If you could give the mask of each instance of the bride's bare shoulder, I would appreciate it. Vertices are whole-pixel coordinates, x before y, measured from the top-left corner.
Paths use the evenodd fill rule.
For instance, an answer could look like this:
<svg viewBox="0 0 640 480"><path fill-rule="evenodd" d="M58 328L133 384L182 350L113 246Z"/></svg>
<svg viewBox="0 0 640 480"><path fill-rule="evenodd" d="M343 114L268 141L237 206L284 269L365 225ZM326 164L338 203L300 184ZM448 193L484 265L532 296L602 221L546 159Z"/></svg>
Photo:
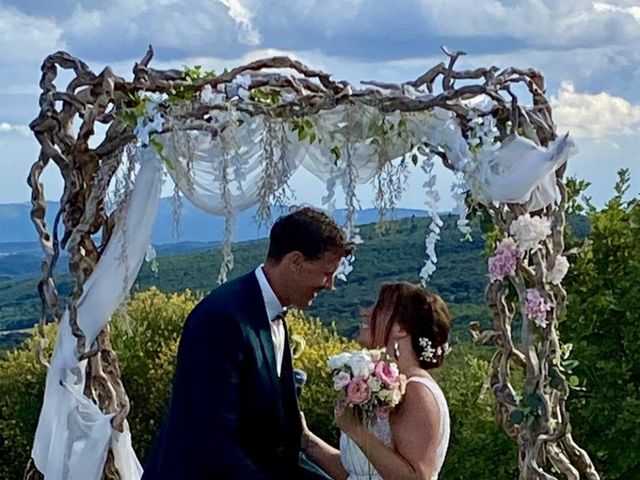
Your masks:
<svg viewBox="0 0 640 480"><path fill-rule="evenodd" d="M396 426L409 425L414 422L420 424L420 428L424 428L428 424L439 422L439 408L437 400L434 394L430 388L426 388L422 381L413 381L407 382L405 394L401 403L390 419L392 424Z"/></svg>

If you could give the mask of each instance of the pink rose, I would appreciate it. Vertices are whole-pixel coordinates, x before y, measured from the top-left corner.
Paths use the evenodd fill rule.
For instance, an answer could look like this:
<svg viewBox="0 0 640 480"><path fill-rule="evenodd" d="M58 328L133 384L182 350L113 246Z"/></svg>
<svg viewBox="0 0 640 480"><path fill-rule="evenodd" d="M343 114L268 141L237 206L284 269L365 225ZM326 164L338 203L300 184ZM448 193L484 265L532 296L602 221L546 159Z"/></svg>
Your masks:
<svg viewBox="0 0 640 480"><path fill-rule="evenodd" d="M347 399L351 404L356 405L360 405L368 401L371 397L371 388L368 384L365 378L361 376L357 376L350 382L347 388Z"/></svg>
<svg viewBox="0 0 640 480"><path fill-rule="evenodd" d="M381 361L376 364L374 371L375 375L385 387L390 387L397 383L398 379L398 371L396 366L383 361Z"/></svg>
<svg viewBox="0 0 640 480"><path fill-rule="evenodd" d="M340 391L350 383L351 377L349 373L342 371L333 377L334 388L336 391Z"/></svg>

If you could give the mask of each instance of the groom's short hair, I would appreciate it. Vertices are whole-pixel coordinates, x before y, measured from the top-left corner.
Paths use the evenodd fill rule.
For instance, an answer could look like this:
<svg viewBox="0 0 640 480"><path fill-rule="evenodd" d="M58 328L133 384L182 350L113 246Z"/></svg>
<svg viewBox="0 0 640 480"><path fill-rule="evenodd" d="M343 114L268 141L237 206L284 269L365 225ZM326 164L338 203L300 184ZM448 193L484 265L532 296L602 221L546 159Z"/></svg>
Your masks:
<svg viewBox="0 0 640 480"><path fill-rule="evenodd" d="M274 261L279 262L286 255L291 252L298 251L308 260L319 260L327 251L342 256L348 256L354 250L354 245L347 240L341 229L329 215L317 209L307 206L295 210L278 218L271 229L267 258Z"/></svg>

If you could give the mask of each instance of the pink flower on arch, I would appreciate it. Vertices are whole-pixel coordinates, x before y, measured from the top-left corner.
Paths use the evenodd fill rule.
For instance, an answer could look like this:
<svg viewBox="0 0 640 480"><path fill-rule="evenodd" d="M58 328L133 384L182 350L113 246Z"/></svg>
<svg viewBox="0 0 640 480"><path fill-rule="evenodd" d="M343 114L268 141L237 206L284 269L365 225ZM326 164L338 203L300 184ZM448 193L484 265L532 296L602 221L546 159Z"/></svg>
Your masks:
<svg viewBox="0 0 640 480"><path fill-rule="evenodd" d="M527 291L525 305L525 315L529 318L534 321L535 324L544 329L548 325L547 312L553 307L546 302L538 289L528 289Z"/></svg>
<svg viewBox="0 0 640 480"><path fill-rule="evenodd" d="M517 247L516 242L510 237L501 241L496 248L495 253L488 261L488 268L491 282L501 280L508 276L514 276L516 272L517 266L521 258L521 254Z"/></svg>

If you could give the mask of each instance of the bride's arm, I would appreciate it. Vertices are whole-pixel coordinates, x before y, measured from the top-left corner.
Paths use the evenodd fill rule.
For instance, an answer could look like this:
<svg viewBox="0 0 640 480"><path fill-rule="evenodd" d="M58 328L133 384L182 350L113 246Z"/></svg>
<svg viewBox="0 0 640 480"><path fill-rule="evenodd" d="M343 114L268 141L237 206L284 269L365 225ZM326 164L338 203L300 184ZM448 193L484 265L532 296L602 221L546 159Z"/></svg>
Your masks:
<svg viewBox="0 0 640 480"><path fill-rule="evenodd" d="M307 426L303 415L301 415L303 428L302 445L302 450L304 454L334 480L344 480L348 477L348 473L345 469L342 464L339 450L335 448L310 431Z"/></svg>
<svg viewBox="0 0 640 480"><path fill-rule="evenodd" d="M362 424L349 408L336 417L336 423L361 449L369 461L384 480L430 480L435 468L440 417L438 404L430 391L414 383L408 383L405 397L399 410L394 413L391 424L394 444L394 449L388 447Z"/></svg>

